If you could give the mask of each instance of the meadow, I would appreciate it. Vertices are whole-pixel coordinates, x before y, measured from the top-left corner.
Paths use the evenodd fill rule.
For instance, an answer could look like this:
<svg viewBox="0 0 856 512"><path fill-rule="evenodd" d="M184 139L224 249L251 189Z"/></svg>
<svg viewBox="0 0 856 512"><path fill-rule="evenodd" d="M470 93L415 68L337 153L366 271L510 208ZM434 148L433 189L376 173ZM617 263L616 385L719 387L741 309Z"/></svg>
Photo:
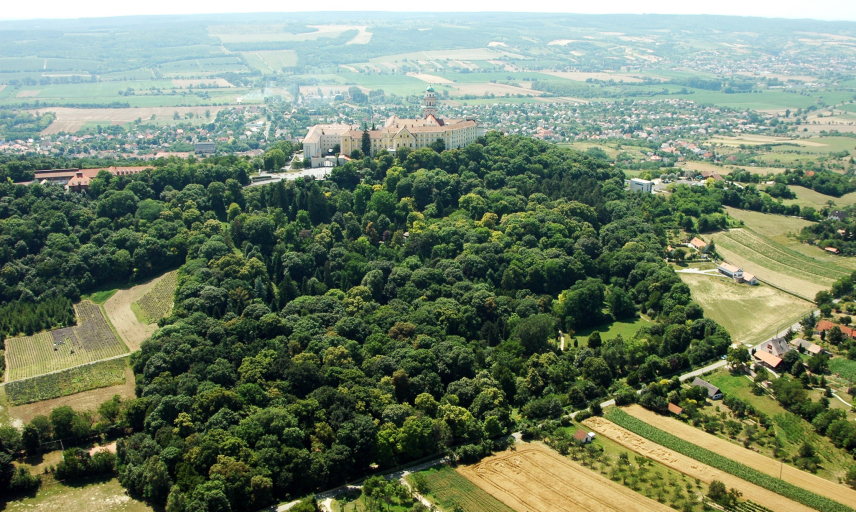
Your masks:
<svg viewBox="0 0 856 512"><path fill-rule="evenodd" d="M738 283L723 277L684 273L678 273L681 278L691 289L693 298L705 310L705 316L714 320L727 329L734 341L752 344L759 342L787 329L811 311L813 307L812 303L763 284L756 286Z"/></svg>
<svg viewBox="0 0 856 512"><path fill-rule="evenodd" d="M653 325L651 321L640 316L632 321L615 321L590 328L583 329L573 334L578 341L580 346L587 346L588 338L596 329L599 333L602 340L612 339L619 336L625 339L632 338L638 331L641 327Z"/></svg>

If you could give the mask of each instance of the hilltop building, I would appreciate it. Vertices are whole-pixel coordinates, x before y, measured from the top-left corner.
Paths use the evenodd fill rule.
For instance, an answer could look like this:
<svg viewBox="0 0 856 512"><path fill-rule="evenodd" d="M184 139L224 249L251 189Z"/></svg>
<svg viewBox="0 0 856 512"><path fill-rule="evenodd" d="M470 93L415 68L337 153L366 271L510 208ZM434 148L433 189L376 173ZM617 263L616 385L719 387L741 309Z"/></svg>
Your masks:
<svg viewBox="0 0 856 512"><path fill-rule="evenodd" d="M419 119L403 119L395 116L388 118L381 128L368 130L371 143L371 155L373 156L381 149L396 150L402 146L413 150L428 147L440 138L447 149L461 148L473 143L480 134L478 123L473 117L462 119L444 119L439 117L437 111L437 97L433 87L429 86L426 91L422 108L423 117ZM354 150L361 150L364 130L357 126L350 126L343 124L328 124L312 126L303 140L304 159L310 159L312 167L322 166L326 156L331 156L337 147L342 155L351 155Z"/></svg>
<svg viewBox="0 0 856 512"><path fill-rule="evenodd" d="M153 167L149 166L132 166L118 167L112 166L107 168L81 169L72 168L66 169L61 169L39 170L34 171L34 177L33 182L46 183L56 183L64 185L65 190L76 191L88 190L91 180L97 176L99 172L103 170L115 176L135 175ZM31 183L30 181L23 184Z"/></svg>

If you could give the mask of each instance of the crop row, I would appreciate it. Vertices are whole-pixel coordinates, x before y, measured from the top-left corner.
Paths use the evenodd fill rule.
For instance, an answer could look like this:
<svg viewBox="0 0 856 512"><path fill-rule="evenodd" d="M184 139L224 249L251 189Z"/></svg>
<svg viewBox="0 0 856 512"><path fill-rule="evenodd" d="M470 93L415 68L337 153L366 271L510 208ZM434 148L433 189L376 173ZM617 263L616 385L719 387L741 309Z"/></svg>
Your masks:
<svg viewBox="0 0 856 512"><path fill-rule="evenodd" d="M138 304L149 321L153 323L168 315L172 309L175 291L177 283L177 271L173 271L165 275L161 280L156 283L152 289L140 298Z"/></svg>
<svg viewBox="0 0 856 512"><path fill-rule="evenodd" d="M430 492L443 507L452 510L456 505L464 510L476 512L514 512L512 510L449 467L444 467L439 470L423 473L430 488Z"/></svg>
<svg viewBox="0 0 856 512"><path fill-rule="evenodd" d="M125 370L127 366L127 358L119 358L111 360L95 362L49 374L11 382L5 384L6 394L13 405L25 404L69 395L93 389L125 383Z"/></svg>
<svg viewBox="0 0 856 512"><path fill-rule="evenodd" d="M713 467L822 512L855 512L852 508L841 504L835 501L756 470L738 462L698 446L654 427L626 413L618 408L612 407L606 411L605 417L614 423L658 444Z"/></svg>
<svg viewBox="0 0 856 512"><path fill-rule="evenodd" d="M848 275L848 272L818 262L804 255L775 243L753 232L743 229L730 231L725 235L728 238L765 258L769 259L788 267L807 273L832 279L836 279Z"/></svg>

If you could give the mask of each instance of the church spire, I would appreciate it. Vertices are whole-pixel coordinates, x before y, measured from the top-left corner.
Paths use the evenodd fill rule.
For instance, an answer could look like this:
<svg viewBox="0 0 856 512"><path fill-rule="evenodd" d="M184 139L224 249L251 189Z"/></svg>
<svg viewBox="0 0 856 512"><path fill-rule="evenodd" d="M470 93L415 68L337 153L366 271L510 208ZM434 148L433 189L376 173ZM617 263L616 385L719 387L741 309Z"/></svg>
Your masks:
<svg viewBox="0 0 856 512"><path fill-rule="evenodd" d="M423 112L423 118L427 118L431 116L437 117L437 97L435 92L433 86L429 85L425 92L423 106L422 108Z"/></svg>

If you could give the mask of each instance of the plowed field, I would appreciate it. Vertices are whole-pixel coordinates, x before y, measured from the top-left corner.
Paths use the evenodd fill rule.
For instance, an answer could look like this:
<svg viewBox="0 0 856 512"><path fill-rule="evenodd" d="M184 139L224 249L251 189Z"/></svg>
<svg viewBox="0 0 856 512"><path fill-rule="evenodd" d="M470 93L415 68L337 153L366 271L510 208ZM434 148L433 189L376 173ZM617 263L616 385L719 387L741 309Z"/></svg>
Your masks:
<svg viewBox="0 0 856 512"><path fill-rule="evenodd" d="M734 444L674 419L658 415L639 406L635 405L623 409L629 414L653 426L683 439L689 440L694 444L739 462L745 465L778 478L781 471L781 479L792 484L822 495L844 504L851 503L856 503L856 491L850 489L843 485L832 482L812 474L787 465L782 466L781 462Z"/></svg>
<svg viewBox="0 0 856 512"><path fill-rule="evenodd" d="M643 496L577 464L571 460L540 444L523 444L513 451L507 451L486 459L475 465L459 468L458 472L490 494L518 512L565 511L569 512L586 511L646 512L651 511L663 512L670 511L669 507Z"/></svg>
<svg viewBox="0 0 856 512"><path fill-rule="evenodd" d="M582 422L596 432L626 447L632 451L645 456L683 473L692 478L696 478L708 484L714 480L722 481L728 488L734 488L742 492L745 498L776 511L801 512L809 512L813 509L746 481L719 470L657 444L633 433L605 419L598 417L593 417Z"/></svg>

